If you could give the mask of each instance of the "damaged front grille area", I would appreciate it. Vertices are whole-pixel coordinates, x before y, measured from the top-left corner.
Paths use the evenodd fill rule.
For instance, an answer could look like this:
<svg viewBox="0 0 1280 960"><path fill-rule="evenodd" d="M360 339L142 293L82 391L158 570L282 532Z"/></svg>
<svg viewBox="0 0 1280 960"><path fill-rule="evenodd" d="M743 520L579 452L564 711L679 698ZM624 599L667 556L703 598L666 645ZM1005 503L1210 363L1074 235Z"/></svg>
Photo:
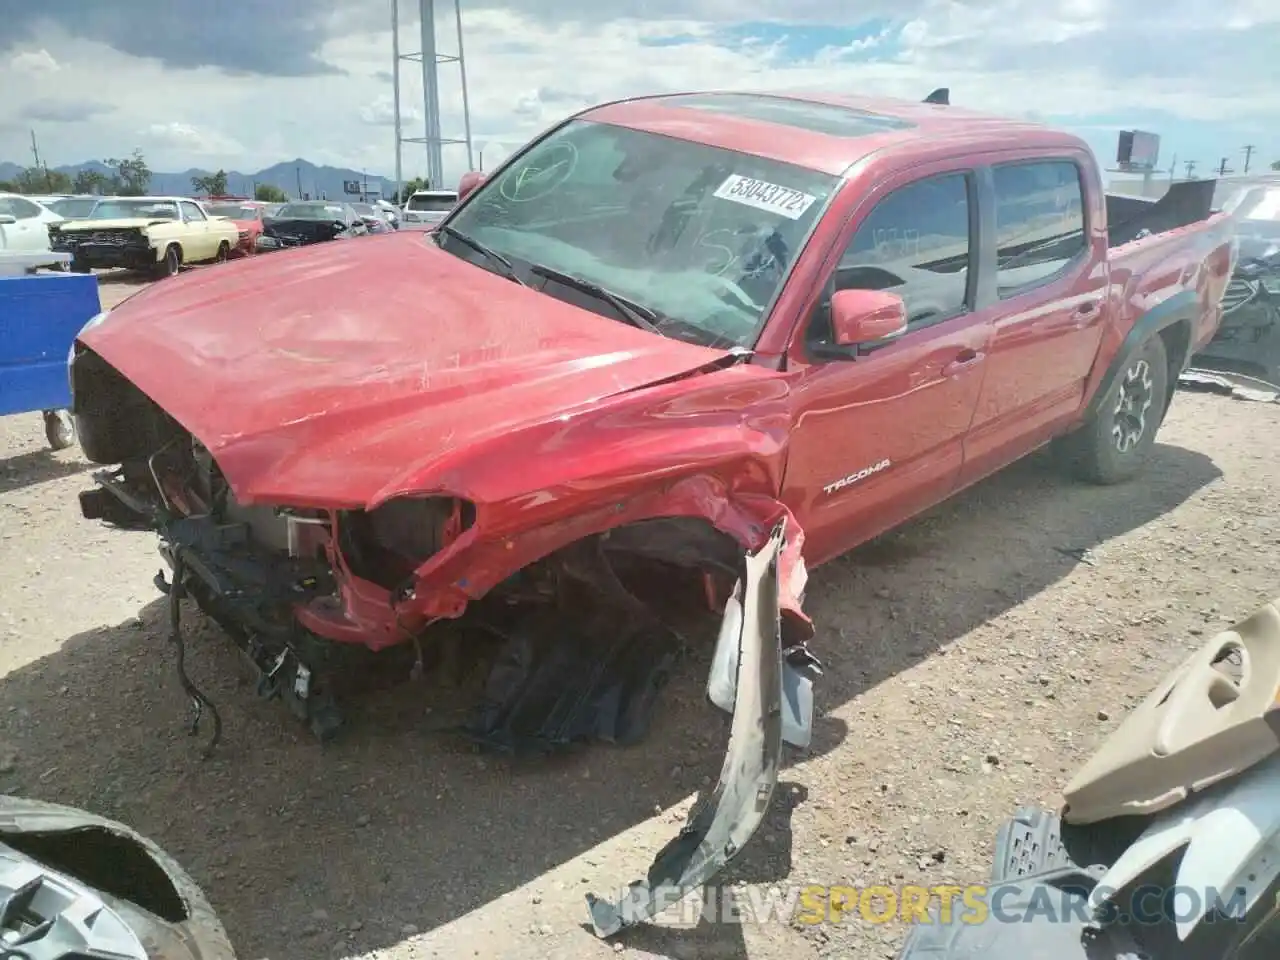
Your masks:
<svg viewBox="0 0 1280 960"><path fill-rule="evenodd" d="M389 501L369 511L359 510L339 511L337 515L338 546L347 567L353 575L397 593L402 593L411 587L415 572L422 564L448 546L475 523L476 509L472 502L452 497L401 497Z"/></svg>

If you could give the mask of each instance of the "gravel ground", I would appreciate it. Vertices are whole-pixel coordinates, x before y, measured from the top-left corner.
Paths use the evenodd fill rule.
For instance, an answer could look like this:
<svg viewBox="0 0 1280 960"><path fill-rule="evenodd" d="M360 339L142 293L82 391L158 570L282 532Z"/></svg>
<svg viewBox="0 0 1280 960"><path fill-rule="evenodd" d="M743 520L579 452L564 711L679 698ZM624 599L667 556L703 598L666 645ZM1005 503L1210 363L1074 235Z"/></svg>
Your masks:
<svg viewBox="0 0 1280 960"><path fill-rule="evenodd" d="M189 867L221 913L243 960L436 957L585 958L601 956L778 959L893 956L905 928L853 919L827 926L705 924L692 930L660 924L634 930L617 945L598 943L585 929L584 891L608 892L641 875L653 854L678 828L694 794L719 772L724 725L701 700L705 659L689 665L668 690L649 740L630 751L599 747L537 765L484 757L430 729L447 698L428 682L405 681L360 705L348 736L322 751L279 705L258 701L216 629L191 615L190 671L223 711L226 741L205 763L184 730L187 707L176 680L152 577L159 565L152 536L106 531L78 518L75 494L90 482L75 450L49 454L35 414L0 419L0 790L77 805L127 821L158 840ZM1280 542L1280 447L1263 442L1280 429L1280 408L1196 394L1179 395L1144 480L1108 490L1062 481L1039 456L1013 467L900 530L812 574L808 607L821 630L815 647L829 667L818 691L821 716L813 749L789 761L772 815L725 879L748 884L966 882L986 876L995 826L1020 802L1052 803L1070 773L1188 647L1280 592L1272 560ZM131 284L103 282L104 299L117 299Z"/></svg>

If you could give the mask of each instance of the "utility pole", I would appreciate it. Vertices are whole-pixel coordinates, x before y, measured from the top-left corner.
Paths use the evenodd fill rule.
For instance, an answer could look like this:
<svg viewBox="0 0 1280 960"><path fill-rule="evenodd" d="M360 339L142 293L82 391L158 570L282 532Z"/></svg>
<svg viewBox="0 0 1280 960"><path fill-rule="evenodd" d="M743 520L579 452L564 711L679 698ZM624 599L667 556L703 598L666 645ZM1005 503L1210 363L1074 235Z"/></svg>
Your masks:
<svg viewBox="0 0 1280 960"><path fill-rule="evenodd" d="M1221 158L1219 167L1217 172L1219 177L1225 176L1227 173L1232 172L1227 167L1228 158L1226 157Z"/></svg>
<svg viewBox="0 0 1280 960"><path fill-rule="evenodd" d="M51 175L46 164L42 164L39 153L34 128L31 132L32 151L34 159L34 164L37 170L43 170L45 175L47 190L52 193L52 184Z"/></svg>
<svg viewBox="0 0 1280 960"><path fill-rule="evenodd" d="M303 195L300 171L300 166L295 166L295 172L297 188L298 199L303 199Z"/></svg>
<svg viewBox="0 0 1280 960"><path fill-rule="evenodd" d="M1256 149L1255 145L1249 145L1243 146L1244 158L1243 174L1247 175L1249 171L1251 156Z"/></svg>
<svg viewBox="0 0 1280 960"><path fill-rule="evenodd" d="M1171 187L1174 182L1176 176L1177 160L1177 155L1175 154L1172 159L1170 168L1169 169L1169 183Z"/></svg>
<svg viewBox="0 0 1280 960"><path fill-rule="evenodd" d="M1186 179L1190 181L1193 177L1193 172L1197 164L1195 160L1185 161Z"/></svg>

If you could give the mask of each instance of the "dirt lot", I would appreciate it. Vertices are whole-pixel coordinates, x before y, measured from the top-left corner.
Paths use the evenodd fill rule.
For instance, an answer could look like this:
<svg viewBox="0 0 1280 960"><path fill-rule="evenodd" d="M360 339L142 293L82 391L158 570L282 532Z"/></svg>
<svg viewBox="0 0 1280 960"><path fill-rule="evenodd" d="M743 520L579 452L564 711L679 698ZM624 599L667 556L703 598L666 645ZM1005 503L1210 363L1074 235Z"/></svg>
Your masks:
<svg viewBox="0 0 1280 960"><path fill-rule="evenodd" d="M719 772L724 723L701 700L706 658L688 665L666 694L655 728L645 744L627 751L598 748L534 766L485 757L431 729L442 700L430 683L406 682L358 707L349 736L322 751L279 705L258 701L213 627L194 625L189 667L226 719L225 743L208 763L184 732L187 705L177 684L152 577L160 565L151 536L109 532L79 519L74 495L90 481L74 450L46 452L37 414L0 419L0 790L80 805L133 823L178 856L208 890L243 958L564 957L783 958L892 956L904 928L852 919L827 927L713 925L639 928L615 946L598 943L585 930L584 891L610 892L642 873L656 849L676 831L693 795ZM813 750L790 761L772 815L726 879L752 884L955 882L984 877L995 825L1020 802L1051 802L1071 770L1189 646L1280 591L1280 446L1280 408L1187 393L1178 398L1144 481L1103 490L1062 481L1039 457L1010 469L900 531L814 573L808 606L820 628L817 649L830 668L818 691L822 716ZM104 282L105 297L128 287Z"/></svg>

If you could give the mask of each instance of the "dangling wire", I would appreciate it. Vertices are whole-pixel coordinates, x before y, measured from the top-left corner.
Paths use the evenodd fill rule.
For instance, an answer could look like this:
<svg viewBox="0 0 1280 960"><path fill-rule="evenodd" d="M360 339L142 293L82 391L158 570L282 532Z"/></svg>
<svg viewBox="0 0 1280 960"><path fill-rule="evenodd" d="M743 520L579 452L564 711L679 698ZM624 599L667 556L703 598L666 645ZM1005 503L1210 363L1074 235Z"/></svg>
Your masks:
<svg viewBox="0 0 1280 960"><path fill-rule="evenodd" d="M207 696L197 688L188 675L185 668L185 642L182 631L181 618L181 600L185 594L185 565L180 553L175 556L172 583L169 590L170 638L176 649L176 664L180 684L192 703L193 713L188 735L193 736L198 733L203 711L207 707L212 717L214 726L213 734L202 754L203 759L208 759L220 741L222 733L222 722L217 708Z"/></svg>

